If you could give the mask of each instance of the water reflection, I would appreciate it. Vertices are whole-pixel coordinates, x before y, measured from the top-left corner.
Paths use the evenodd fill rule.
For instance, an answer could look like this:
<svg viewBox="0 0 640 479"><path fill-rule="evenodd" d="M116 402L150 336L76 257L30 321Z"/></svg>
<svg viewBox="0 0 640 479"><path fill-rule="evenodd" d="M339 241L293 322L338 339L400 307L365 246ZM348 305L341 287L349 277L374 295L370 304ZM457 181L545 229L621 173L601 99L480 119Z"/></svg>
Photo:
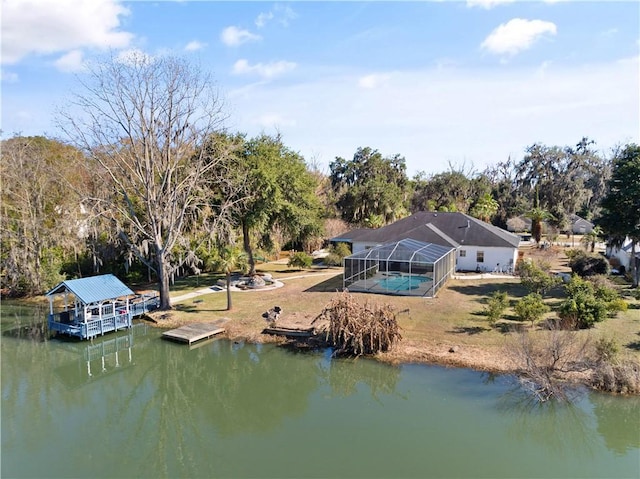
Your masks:
<svg viewBox="0 0 640 479"><path fill-rule="evenodd" d="M514 387L498 399L498 410L511 420L509 430L512 437L521 441L525 439L534 441L542 448L546 449L548 453L560 457L570 454L579 455L592 455L596 448L598 440L592 429L592 419L585 409L575 404L585 398L586 390L577 390L572 393L573 401L551 401L541 402L526 391L518 387Z"/></svg>
<svg viewBox="0 0 640 479"><path fill-rule="evenodd" d="M53 369L54 374L67 388L74 389L104 378L134 365L134 346L149 334L149 325L140 322L128 330L87 341L82 341L63 339L58 342L58 348L68 350L75 358Z"/></svg>
<svg viewBox="0 0 640 479"><path fill-rule="evenodd" d="M640 398L635 397L627 398L623 398L613 397L602 394L594 395L594 408L593 410L597 420L597 430L604 440L607 448L621 455L633 450L640 449Z"/></svg>
<svg viewBox="0 0 640 479"><path fill-rule="evenodd" d="M358 390L358 385L368 386L371 396L378 401L380 395L385 394L389 395L395 392L400 378L401 369L395 366L377 363L371 360L359 358L355 359L333 358L325 363L323 374L331 388L334 395L345 397L355 394Z"/></svg>
<svg viewBox="0 0 640 479"><path fill-rule="evenodd" d="M215 340L192 348L160 339L161 331L148 327L106 335L92 343L74 340L23 340L32 336L22 333L2 336L2 477L292 477L296 476L341 477L638 477L640 444L637 420L640 410L640 398L611 397L583 391L574 404L534 403L509 377L417 365L389 366L368 360L330 359L330 352L300 353L274 346ZM3 307L2 328L3 332L28 327L32 312L20 318Z"/></svg>

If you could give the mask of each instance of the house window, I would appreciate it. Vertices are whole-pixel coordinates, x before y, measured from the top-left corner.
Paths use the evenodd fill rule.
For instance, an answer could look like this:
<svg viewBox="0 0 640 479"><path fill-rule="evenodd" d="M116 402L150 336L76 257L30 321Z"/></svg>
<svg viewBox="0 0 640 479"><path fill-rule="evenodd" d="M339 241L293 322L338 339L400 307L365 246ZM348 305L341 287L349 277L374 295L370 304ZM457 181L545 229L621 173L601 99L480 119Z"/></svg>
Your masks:
<svg viewBox="0 0 640 479"><path fill-rule="evenodd" d="M460 250L459 252L459 256L462 257L466 257L466 250Z"/></svg>
<svg viewBox="0 0 640 479"><path fill-rule="evenodd" d="M483 263L484 261L484 252L482 251L478 251L477 254L477 260L475 260L479 263Z"/></svg>

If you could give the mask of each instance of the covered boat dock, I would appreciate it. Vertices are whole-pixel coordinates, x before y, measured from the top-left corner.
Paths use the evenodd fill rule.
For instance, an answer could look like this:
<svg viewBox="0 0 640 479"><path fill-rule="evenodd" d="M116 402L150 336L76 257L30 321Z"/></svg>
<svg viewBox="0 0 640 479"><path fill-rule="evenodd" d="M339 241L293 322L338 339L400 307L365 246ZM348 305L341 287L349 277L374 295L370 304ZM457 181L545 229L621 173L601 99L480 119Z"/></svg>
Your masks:
<svg viewBox="0 0 640 479"><path fill-rule="evenodd" d="M156 293L138 295L112 274L63 281L47 293L50 305L48 320L49 331L60 333L85 339L89 339L109 332L132 327L132 318L158 308L159 298Z"/></svg>

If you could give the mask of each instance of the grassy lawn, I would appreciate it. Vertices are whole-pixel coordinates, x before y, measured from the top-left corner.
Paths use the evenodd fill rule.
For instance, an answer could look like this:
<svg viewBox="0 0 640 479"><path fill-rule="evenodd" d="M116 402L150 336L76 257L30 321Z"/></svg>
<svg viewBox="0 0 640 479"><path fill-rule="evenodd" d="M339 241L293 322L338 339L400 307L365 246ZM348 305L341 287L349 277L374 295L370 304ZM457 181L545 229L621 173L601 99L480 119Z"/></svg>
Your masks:
<svg viewBox="0 0 640 479"><path fill-rule="evenodd" d="M538 336L548 332L538 326L518 322L512 308L513 304L527 293L517 278L492 278L488 279L451 279L435 298L409 297L352 293L360 302L389 303L396 309L403 340L389 360L438 362L493 370L508 369L504 357L505 343L511 339L513 327L530 329ZM189 322L230 318L227 328L230 337L245 338L256 341L274 340L260 333L266 324L261 314L275 306L283 308L282 321L292 318L308 323L316 317L342 287L342 268L314 268L302 270L290 270L284 264L270 263L260 265L258 272L269 273L285 284L282 288L270 290L253 290L232 293L233 310L227 312L226 291L208 294L176 303L172 312L156 314L159 326L172 327ZM623 353L640 359L640 301L625 297L630 304L629 310L578 334L596 339L603 336L615 339L620 346ZM487 298L496 290L507 292L511 306L501 321L492 329L482 311ZM215 284L220 275L202 275L177 282L171 291L174 297ZM559 286L545 299L552 308L562 301L562 290ZM455 346L456 355L449 351Z"/></svg>

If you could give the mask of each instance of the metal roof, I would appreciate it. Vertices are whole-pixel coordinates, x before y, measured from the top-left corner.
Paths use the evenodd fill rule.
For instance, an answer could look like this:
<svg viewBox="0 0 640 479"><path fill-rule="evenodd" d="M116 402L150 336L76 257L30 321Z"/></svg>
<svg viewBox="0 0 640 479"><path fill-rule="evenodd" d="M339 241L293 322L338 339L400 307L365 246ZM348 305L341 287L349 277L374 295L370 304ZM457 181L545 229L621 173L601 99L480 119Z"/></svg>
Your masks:
<svg viewBox="0 0 640 479"><path fill-rule="evenodd" d="M87 304L95 303L110 299L120 298L125 296L136 295L133 291L112 274L106 274L97 276L63 281L46 293L46 297L67 292L74 294L82 303Z"/></svg>

